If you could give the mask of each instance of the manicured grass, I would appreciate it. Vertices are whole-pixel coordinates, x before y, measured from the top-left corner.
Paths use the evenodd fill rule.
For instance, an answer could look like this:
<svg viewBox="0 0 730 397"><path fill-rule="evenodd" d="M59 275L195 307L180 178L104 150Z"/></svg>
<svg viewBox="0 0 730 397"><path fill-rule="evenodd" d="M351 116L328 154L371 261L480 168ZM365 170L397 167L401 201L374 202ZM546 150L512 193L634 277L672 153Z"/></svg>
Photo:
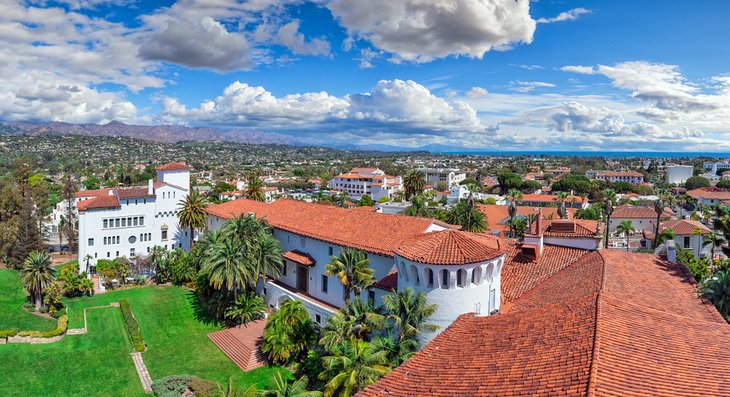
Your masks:
<svg viewBox="0 0 730 397"><path fill-rule="evenodd" d="M19 279L19 274L17 270L0 269L0 330L15 329L21 331L27 330L44 331L48 331L53 330L56 326L56 320L45 318L29 313L22 308L22 305L28 301L28 295Z"/></svg>
<svg viewBox="0 0 730 397"><path fill-rule="evenodd" d="M147 351L142 355L153 380L170 375L187 374L226 385L231 375L237 384L244 386L255 384L260 388L269 384L275 372L284 370L278 367L265 367L244 373L208 339L207 334L222 328L209 319L197 304L197 298L193 292L184 288L167 286L163 287L152 286L110 292L90 297L75 298L64 303L69 307L70 319L69 328L83 327L83 307L99 306L125 299L131 304L132 310L139 323L144 338L147 344Z"/></svg>
<svg viewBox="0 0 730 397"><path fill-rule="evenodd" d="M16 344L0 345L0 372L2 380L0 384L0 396L145 396L144 392L136 374L131 356L131 345L123 327L120 310L113 307L88 311L89 334L68 336L58 342L44 345Z"/></svg>

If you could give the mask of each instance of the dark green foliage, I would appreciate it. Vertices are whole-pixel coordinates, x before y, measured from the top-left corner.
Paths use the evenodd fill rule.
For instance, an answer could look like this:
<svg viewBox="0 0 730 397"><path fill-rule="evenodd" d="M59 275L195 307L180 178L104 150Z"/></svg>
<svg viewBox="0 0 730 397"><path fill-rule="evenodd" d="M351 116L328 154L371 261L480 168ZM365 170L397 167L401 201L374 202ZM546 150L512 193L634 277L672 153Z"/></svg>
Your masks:
<svg viewBox="0 0 730 397"><path fill-rule="evenodd" d="M132 343L134 350L138 352L143 352L147 348L138 323L132 312L131 307L127 300L120 300L120 308L122 312L124 322Z"/></svg>
<svg viewBox="0 0 730 397"><path fill-rule="evenodd" d="M724 189L730 189L730 180L721 180L717 182L716 187Z"/></svg>
<svg viewBox="0 0 730 397"><path fill-rule="evenodd" d="M522 179L519 174L508 171L504 171L497 174L497 176L499 185L503 192L506 192L510 189L519 189L522 185Z"/></svg>
<svg viewBox="0 0 730 397"><path fill-rule="evenodd" d="M189 389L189 385L196 377L189 375L173 375L161 379L154 382L152 386L153 392L156 397L180 397Z"/></svg>
<svg viewBox="0 0 730 397"><path fill-rule="evenodd" d="M558 181L553 183L552 186L553 191L573 192L573 194L587 194L591 192L592 188L590 180L586 177L582 175L568 174Z"/></svg>
<svg viewBox="0 0 730 397"><path fill-rule="evenodd" d="M578 210L576 213L575 217L579 219L599 220L601 213L601 209L599 205L594 205L590 207Z"/></svg>
<svg viewBox="0 0 730 397"><path fill-rule="evenodd" d="M688 190L691 190L704 187L710 187L711 183L709 179L702 177L698 176L694 176L687 179L687 180L684 185Z"/></svg>

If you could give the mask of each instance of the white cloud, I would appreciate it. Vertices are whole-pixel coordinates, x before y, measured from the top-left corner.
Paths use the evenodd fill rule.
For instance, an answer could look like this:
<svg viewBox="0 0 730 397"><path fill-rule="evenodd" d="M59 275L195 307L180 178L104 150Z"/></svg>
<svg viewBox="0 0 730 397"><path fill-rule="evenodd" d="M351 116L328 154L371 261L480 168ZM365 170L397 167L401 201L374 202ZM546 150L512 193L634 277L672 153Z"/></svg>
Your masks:
<svg viewBox="0 0 730 397"><path fill-rule="evenodd" d="M540 18L535 22L543 24L559 22L575 20L582 15L591 13L591 11L584 8L576 8L565 12L560 13L558 16L551 18Z"/></svg>
<svg viewBox="0 0 730 397"><path fill-rule="evenodd" d="M384 0L330 0L326 6L352 38L366 40L379 49L393 54L393 61L427 62L437 58L461 55L480 59L487 51L504 48L520 43L531 44L536 24L529 14L529 0L404 0L400 1Z"/></svg>
<svg viewBox="0 0 730 397"><path fill-rule="evenodd" d="M596 69L592 66L569 65L568 66L564 66L559 69L566 72L569 72L581 74L595 74L597 73Z"/></svg>
<svg viewBox="0 0 730 397"><path fill-rule="evenodd" d="M168 123L198 124L205 123L232 126L289 130L294 129L315 132L342 131L359 134L371 134L376 131L387 131L394 133L447 134L457 132L480 132L485 130L472 107L461 101L449 102L432 94L426 87L412 81L392 80L382 80L368 93L352 94L339 98L325 92L296 94L277 97L262 87L253 87L241 82L236 82L228 86L221 95L213 100L206 101L196 108L189 109L175 98L163 98L162 103L164 110L159 120Z"/></svg>
<svg viewBox="0 0 730 397"><path fill-rule="evenodd" d="M306 41L304 35L298 31L300 22L295 20L286 24L280 28L276 36L276 42L289 48L294 54L303 55L328 55L330 52L330 44L326 40L318 38L314 38L309 41Z"/></svg>
<svg viewBox="0 0 730 397"><path fill-rule="evenodd" d="M472 98L476 98L488 94L487 90L482 87L475 86L466 92L466 96Z"/></svg>
<svg viewBox="0 0 730 397"><path fill-rule="evenodd" d="M511 89L516 92L523 93L528 93L533 91L537 88L551 88L556 86L551 83L536 81L511 81L512 88Z"/></svg>
<svg viewBox="0 0 730 397"><path fill-rule="evenodd" d="M247 57L250 47L246 38L239 34L230 32L221 24L209 17L205 17L198 21L187 21L183 20L169 21L166 29L149 37L139 48L139 54L143 59L156 61L160 60L191 67L202 68L210 68L221 71L241 70L249 69L254 65Z"/></svg>

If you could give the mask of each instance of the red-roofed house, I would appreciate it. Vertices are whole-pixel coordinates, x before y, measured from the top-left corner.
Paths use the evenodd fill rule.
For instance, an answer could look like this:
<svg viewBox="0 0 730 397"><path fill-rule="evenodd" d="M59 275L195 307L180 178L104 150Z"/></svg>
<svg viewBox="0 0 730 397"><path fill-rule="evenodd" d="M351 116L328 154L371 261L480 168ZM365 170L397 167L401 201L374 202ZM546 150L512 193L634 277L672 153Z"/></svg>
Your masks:
<svg viewBox="0 0 730 397"><path fill-rule="evenodd" d="M331 180L328 186L331 190L339 192L347 192L351 198L358 200L365 196L370 196L375 202L384 197L391 198L403 190L402 178L400 177L386 175L384 171L376 168L353 168L350 172L338 175Z"/></svg>
<svg viewBox="0 0 730 397"><path fill-rule="evenodd" d="M615 208L611 216L609 227L609 233L615 233L618 226L622 222L626 220L630 220L637 233L645 231L654 232L656 228L656 221L657 215L653 206L634 206L626 204ZM677 215L668 207L666 207L660 219L667 220L675 217Z"/></svg>
<svg viewBox="0 0 730 397"><path fill-rule="evenodd" d="M701 204L709 206L725 202L730 201L730 191L718 188L699 188L687 192L686 194L691 197L697 200Z"/></svg>
<svg viewBox="0 0 730 397"><path fill-rule="evenodd" d="M667 229L672 229L674 232L674 239L676 246L684 249L688 249L692 251L696 257L700 258L712 255L712 245L703 246L704 237L713 231L699 221L681 219L683 220L672 220L661 222L659 230L660 233Z"/></svg>

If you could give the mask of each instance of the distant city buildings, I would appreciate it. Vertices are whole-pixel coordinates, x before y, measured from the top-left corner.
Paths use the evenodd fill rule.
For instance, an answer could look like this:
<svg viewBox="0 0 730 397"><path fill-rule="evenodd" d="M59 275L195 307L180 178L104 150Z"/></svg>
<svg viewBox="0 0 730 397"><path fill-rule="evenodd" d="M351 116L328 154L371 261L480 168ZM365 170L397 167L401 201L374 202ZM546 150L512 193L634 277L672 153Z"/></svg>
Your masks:
<svg viewBox="0 0 730 397"><path fill-rule="evenodd" d="M375 202L384 197L390 199L403 190L403 182L401 176L390 176L385 174L385 172L377 168L353 168L347 173L338 175L330 182L328 186L331 190L339 192L347 192L350 197L358 200L365 196L370 196Z"/></svg>

